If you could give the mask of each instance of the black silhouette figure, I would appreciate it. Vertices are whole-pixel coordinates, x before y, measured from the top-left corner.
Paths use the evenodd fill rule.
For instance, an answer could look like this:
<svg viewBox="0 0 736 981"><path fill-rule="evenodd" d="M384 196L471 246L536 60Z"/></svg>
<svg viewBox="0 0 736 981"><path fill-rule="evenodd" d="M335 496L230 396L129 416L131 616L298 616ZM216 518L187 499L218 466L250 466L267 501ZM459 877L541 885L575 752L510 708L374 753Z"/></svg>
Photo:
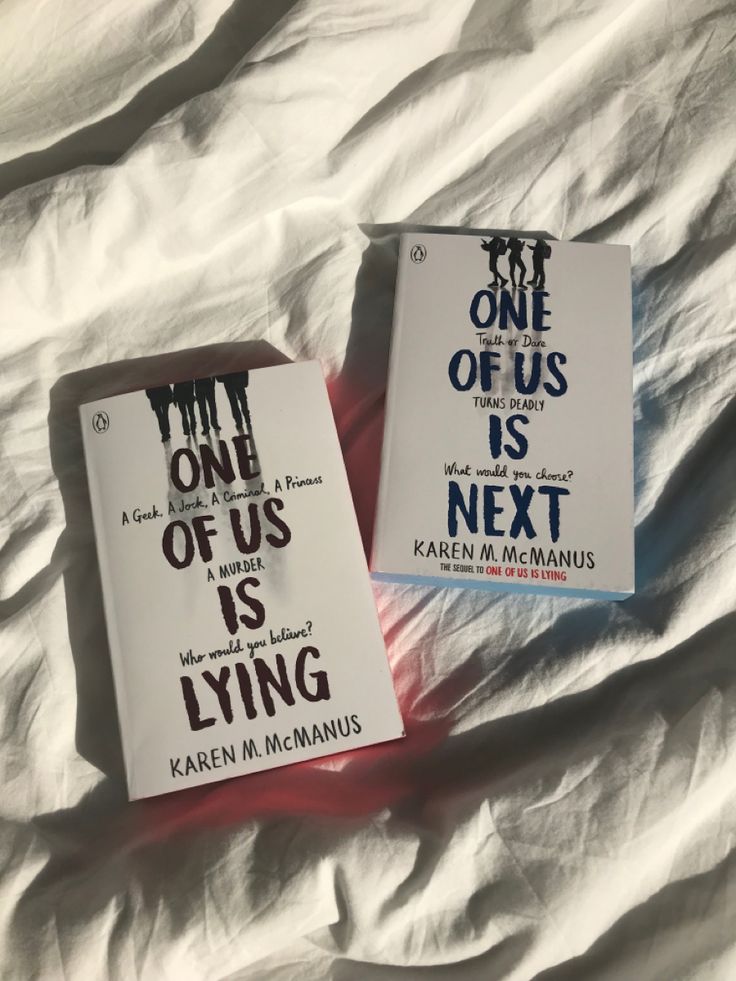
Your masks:
<svg viewBox="0 0 736 981"><path fill-rule="evenodd" d="M238 430L243 430L243 420L244 418L249 432L252 432L250 414L245 390L248 384L248 371L240 371L216 377L224 386L229 400L233 419Z"/></svg>
<svg viewBox="0 0 736 981"><path fill-rule="evenodd" d="M551 248L548 243L541 239L536 239L534 245L527 246L532 252L533 267L534 273L531 284L534 289L543 289L545 285L545 275L544 264L545 260L551 256Z"/></svg>
<svg viewBox="0 0 736 981"><path fill-rule="evenodd" d="M168 442L170 438L169 409L173 399L170 387L168 385L146 389L146 394L153 409L156 415L163 443Z"/></svg>
<svg viewBox="0 0 736 981"><path fill-rule="evenodd" d="M526 271L526 266L522 258L522 254L524 243L520 239L512 237L508 239L509 268L512 285L521 289L526 289L524 282ZM518 269L518 285L515 273Z"/></svg>
<svg viewBox="0 0 736 981"><path fill-rule="evenodd" d="M180 411L184 435L188 436L196 434L196 419L194 409L195 402L194 383L191 379L187 381L180 382L173 384L173 399Z"/></svg>
<svg viewBox="0 0 736 981"><path fill-rule="evenodd" d="M211 377L194 380L194 392L197 400L203 435L208 435L211 421L213 431L219 432L220 428L218 419L215 392L216 379Z"/></svg>
<svg viewBox="0 0 736 981"><path fill-rule="evenodd" d="M498 236L494 236L490 241L481 240L481 248L489 253L489 269L493 274L494 278L493 282L487 285L494 287L503 286L508 282L507 278L503 277L500 273L497 266L498 258L506 252L506 242Z"/></svg>

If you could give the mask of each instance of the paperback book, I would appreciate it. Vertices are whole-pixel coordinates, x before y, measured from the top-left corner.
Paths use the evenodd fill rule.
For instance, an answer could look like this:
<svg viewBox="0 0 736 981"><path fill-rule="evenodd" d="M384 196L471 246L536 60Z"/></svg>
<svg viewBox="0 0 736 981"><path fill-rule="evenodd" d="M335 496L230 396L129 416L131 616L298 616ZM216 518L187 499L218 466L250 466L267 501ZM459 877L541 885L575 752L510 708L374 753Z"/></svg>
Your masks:
<svg viewBox="0 0 736 981"><path fill-rule="evenodd" d="M403 732L356 520L324 381L318 363L307 362L186 380L83 404L80 414L130 799L155 795L401 737Z"/></svg>
<svg viewBox="0 0 736 981"><path fill-rule="evenodd" d="M634 591L632 351L630 254L628 247L468 234L412 233L401 236L379 493L371 567L375 579L621 599Z"/></svg>

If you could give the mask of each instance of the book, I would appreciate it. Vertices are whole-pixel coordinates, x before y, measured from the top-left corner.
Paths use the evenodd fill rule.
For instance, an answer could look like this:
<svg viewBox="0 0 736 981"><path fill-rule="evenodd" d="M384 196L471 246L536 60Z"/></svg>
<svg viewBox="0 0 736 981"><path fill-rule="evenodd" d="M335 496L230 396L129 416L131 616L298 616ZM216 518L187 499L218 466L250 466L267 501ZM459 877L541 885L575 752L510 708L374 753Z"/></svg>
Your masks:
<svg viewBox="0 0 736 981"><path fill-rule="evenodd" d="M123 748L130 799L146 797L402 737L403 732L366 563L324 380L317 362L306 362L186 380L98 400L79 407Z"/></svg>
<svg viewBox="0 0 736 981"><path fill-rule="evenodd" d="M379 580L621 599L634 592L632 332L630 254L628 247L489 235L416 232L401 235L380 477L371 570Z"/></svg>

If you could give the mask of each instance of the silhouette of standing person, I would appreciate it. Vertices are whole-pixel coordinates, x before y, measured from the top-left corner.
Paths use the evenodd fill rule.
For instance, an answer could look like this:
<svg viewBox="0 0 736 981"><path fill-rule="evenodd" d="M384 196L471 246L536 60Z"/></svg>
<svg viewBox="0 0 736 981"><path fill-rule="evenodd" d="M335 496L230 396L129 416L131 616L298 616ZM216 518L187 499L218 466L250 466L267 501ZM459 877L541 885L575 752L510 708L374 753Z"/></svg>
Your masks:
<svg viewBox="0 0 736 981"><path fill-rule="evenodd" d="M203 435L208 435L211 420L213 430L219 433L220 429L218 420L215 387L216 381L214 377L210 377L194 380L194 390L198 405Z"/></svg>
<svg viewBox="0 0 736 981"><path fill-rule="evenodd" d="M512 284L515 288L517 285L515 273L518 268L519 273L518 278L518 288L525 289L524 279L526 274L526 266L522 258L522 253L524 244L519 238L508 238L509 268Z"/></svg>
<svg viewBox="0 0 736 981"><path fill-rule="evenodd" d="M534 289L543 289L545 285L545 274L544 265L545 259L550 257L551 253L551 248L548 243L541 239L536 239L534 245L527 246L532 252L533 267L534 273L531 284Z"/></svg>
<svg viewBox="0 0 736 981"><path fill-rule="evenodd" d="M173 399L180 411L184 435L188 436L196 434L196 419L194 409L195 402L194 383L191 379L187 381L180 382L173 384Z"/></svg>
<svg viewBox="0 0 736 981"><path fill-rule="evenodd" d="M509 281L499 273L497 262L500 256L506 252L506 245L505 240L495 235L490 241L481 240L481 248L489 253L489 268L494 277L493 282L487 285L493 287L503 286Z"/></svg>
<svg viewBox="0 0 736 981"><path fill-rule="evenodd" d="M172 392L168 385L146 389L145 391L151 406L156 415L158 424L162 439L165 444L170 439L169 408L172 402Z"/></svg>
<svg viewBox="0 0 736 981"><path fill-rule="evenodd" d="M247 425L248 431L252 433L251 423L246 392L245 390L248 384L248 371L240 371L216 377L224 385L230 404L233 419L238 430L243 430L243 417Z"/></svg>

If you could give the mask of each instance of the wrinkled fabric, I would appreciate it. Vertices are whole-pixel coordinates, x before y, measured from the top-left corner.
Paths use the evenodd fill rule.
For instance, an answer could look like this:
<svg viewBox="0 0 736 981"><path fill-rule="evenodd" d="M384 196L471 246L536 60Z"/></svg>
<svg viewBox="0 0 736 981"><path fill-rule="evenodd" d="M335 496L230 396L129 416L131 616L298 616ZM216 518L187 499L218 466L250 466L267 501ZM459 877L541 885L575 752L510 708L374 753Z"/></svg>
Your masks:
<svg viewBox="0 0 736 981"><path fill-rule="evenodd" d="M177 65L201 45L228 4L223 0L210 0L205 4L190 4L180 0L164 3L147 0L126 5L116 0L76 0L72 3L26 3L21 0L5 0L0 11L0 160L7 161L44 148L122 107L152 80Z"/></svg>
<svg viewBox="0 0 736 981"><path fill-rule="evenodd" d="M0 956L7 979L292 979L581 979L731 979L736 977L736 791L735 543L736 409L734 395L736 77L734 7L714 0L543 2L301 0L269 12L237 4L217 47L239 62L220 85L193 97L187 59L217 31L226 5L212 0L180 4L101 4L11 4L4 14L0 125L5 160L40 151L41 182L19 186L0 201L0 455L0 722L2 737ZM130 387L145 370L252 355L319 359L326 372L365 543L371 539L399 229L418 225L541 230L560 238L630 244L634 279L636 594L622 604L383 585L374 589L409 736L402 745L280 770L153 802L126 803L97 564L74 405L84 397ZM115 132L115 112L177 64L183 102L160 115L143 99L152 123L114 163L99 165L79 140L61 166L56 142L76 132Z"/></svg>

